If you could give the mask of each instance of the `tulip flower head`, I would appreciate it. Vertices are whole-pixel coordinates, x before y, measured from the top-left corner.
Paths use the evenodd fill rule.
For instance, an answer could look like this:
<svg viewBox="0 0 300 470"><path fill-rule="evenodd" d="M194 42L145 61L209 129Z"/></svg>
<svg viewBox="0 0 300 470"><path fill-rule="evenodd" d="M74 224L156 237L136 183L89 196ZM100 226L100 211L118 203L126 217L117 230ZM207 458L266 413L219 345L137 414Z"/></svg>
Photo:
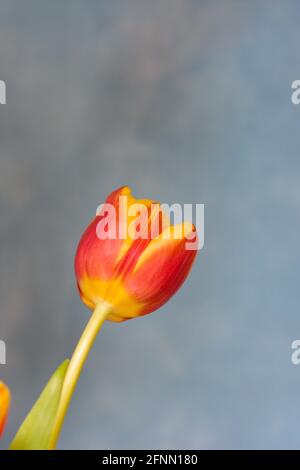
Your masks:
<svg viewBox="0 0 300 470"><path fill-rule="evenodd" d="M186 243L192 240L197 241L197 233L192 223L186 222L172 226L167 216L161 209L160 205L150 200L137 200L132 196L130 188L123 187L110 194L102 208L85 231L79 243L75 259L75 270L79 292L84 303L92 310L101 303L108 303L111 309L107 319L112 321L119 322L150 313L157 309L169 300L182 285L188 274L196 257L197 247L194 242L194 249L186 249Z"/></svg>
<svg viewBox="0 0 300 470"><path fill-rule="evenodd" d="M3 432L7 419L10 403L10 393L8 388L4 383L0 381L0 437L2 436Z"/></svg>

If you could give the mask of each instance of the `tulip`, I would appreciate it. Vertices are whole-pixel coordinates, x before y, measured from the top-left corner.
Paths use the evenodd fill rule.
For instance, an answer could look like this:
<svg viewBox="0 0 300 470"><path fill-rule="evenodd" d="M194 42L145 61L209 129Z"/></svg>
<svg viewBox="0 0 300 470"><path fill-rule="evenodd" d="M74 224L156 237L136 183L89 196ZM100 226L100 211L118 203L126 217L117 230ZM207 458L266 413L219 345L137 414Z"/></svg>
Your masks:
<svg viewBox="0 0 300 470"><path fill-rule="evenodd" d="M2 436L7 419L10 403L10 392L7 386L2 382L0 382L0 437Z"/></svg>
<svg viewBox="0 0 300 470"><path fill-rule="evenodd" d="M144 223L144 229L148 229L150 225L154 226L157 219L164 217L164 225L160 221L152 234L146 238L135 238L127 236L125 239L111 238L100 239L97 233L97 228L101 222L102 214L97 215L85 231L79 243L75 259L75 270L79 292L83 302L93 310L100 304L106 303L111 307L106 319L119 322L150 313L162 306L179 288L187 277L197 253L196 249L186 250L186 243L192 236L196 237L195 228L190 222L171 227L162 212L156 209L155 214ZM128 187L123 187L113 192L105 201L116 209L116 229L112 228L118 235L121 226L130 225L130 221L119 220L120 202L120 196L127 199L128 213L133 205L142 204L148 209L155 201L145 200L136 200ZM163 236L167 231L169 235L168 240Z"/></svg>
<svg viewBox="0 0 300 470"><path fill-rule="evenodd" d="M86 358L104 321L120 322L149 314L163 305L173 296L183 283L191 268L197 253L197 243L193 245L194 249L186 249L187 242L198 242L194 225L187 222L172 226L158 203L146 199L138 200L133 197L128 187L122 187L109 195L104 205L84 232L79 243L75 258L75 271L79 293L82 300L93 312L91 317L76 347L67 370L62 390L50 448L55 448L65 415ZM135 208L139 208L139 217Z"/></svg>

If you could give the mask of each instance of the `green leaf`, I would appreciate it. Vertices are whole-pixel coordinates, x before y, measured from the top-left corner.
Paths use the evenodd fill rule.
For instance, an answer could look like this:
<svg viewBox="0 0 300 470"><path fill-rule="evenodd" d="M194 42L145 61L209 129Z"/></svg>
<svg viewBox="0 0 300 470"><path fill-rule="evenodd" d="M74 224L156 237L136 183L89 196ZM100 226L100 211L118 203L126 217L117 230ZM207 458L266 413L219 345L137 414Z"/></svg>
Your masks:
<svg viewBox="0 0 300 470"><path fill-rule="evenodd" d="M47 450L49 445L51 434L55 419L61 392L66 372L69 364L69 360L65 360L58 368L51 378L36 402L19 429L9 448L11 450Z"/></svg>

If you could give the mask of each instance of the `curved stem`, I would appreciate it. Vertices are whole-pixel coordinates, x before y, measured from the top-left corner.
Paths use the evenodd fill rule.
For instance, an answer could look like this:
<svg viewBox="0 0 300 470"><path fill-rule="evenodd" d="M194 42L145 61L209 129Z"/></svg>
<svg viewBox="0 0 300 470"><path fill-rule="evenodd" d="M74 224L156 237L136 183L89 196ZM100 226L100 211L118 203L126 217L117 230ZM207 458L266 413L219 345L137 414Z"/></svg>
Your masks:
<svg viewBox="0 0 300 470"><path fill-rule="evenodd" d="M100 329L111 309L110 304L104 302L97 305L80 339L75 349L66 373L63 385L60 399L49 448L49 450L55 449L68 408L71 400L84 363Z"/></svg>

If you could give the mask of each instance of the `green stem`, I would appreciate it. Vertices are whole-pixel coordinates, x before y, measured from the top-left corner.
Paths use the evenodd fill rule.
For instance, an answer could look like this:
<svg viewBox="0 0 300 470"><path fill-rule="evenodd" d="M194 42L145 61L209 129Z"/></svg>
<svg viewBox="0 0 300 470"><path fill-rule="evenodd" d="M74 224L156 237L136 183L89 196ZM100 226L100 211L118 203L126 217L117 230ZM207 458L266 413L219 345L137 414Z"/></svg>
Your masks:
<svg viewBox="0 0 300 470"><path fill-rule="evenodd" d="M111 306L107 303L103 302L97 305L80 339L75 349L66 373L57 412L49 447L49 451L55 449L67 411L84 363L100 329L111 309Z"/></svg>

